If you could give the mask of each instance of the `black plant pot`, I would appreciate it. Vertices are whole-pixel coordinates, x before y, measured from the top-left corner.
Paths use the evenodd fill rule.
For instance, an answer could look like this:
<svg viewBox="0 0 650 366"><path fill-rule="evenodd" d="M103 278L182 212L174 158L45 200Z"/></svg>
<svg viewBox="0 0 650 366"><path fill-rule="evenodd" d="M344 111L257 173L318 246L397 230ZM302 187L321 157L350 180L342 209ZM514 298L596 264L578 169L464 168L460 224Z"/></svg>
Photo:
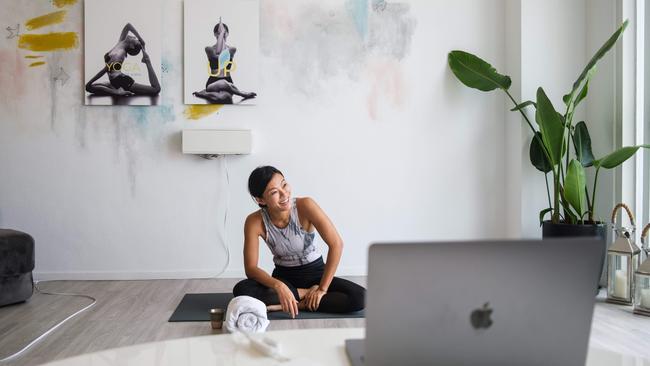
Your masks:
<svg viewBox="0 0 650 366"><path fill-rule="evenodd" d="M604 287L605 285L604 265L607 251L607 224L601 222L589 223L578 225L561 223L555 224L550 221L544 221L542 227L542 239L566 237L596 237L600 238L602 243L599 249L601 252L600 268L598 282L599 287Z"/></svg>

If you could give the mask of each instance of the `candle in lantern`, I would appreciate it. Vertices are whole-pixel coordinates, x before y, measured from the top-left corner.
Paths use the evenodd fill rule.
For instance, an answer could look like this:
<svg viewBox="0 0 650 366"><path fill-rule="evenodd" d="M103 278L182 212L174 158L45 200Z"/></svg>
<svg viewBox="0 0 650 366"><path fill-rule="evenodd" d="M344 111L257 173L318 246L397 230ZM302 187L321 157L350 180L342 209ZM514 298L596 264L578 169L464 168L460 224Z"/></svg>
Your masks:
<svg viewBox="0 0 650 366"><path fill-rule="evenodd" d="M641 296L640 303L641 307L645 308L650 309L650 289L642 289L641 292Z"/></svg>
<svg viewBox="0 0 650 366"><path fill-rule="evenodd" d="M627 275L625 270L616 270L615 275L614 288L613 295L619 298L628 298L628 286ZM650 306L650 301L649 304Z"/></svg>

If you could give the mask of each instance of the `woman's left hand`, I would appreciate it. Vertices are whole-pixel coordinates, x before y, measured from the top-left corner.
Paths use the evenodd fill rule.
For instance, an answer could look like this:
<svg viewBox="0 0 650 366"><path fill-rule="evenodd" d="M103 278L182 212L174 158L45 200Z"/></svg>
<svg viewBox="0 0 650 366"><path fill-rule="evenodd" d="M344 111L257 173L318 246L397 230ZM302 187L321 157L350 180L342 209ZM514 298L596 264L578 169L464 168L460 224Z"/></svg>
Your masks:
<svg viewBox="0 0 650 366"><path fill-rule="evenodd" d="M316 311L320 304L321 299L327 292L323 290L317 285L315 285L310 288L308 292L303 299L304 303L306 307L309 311Z"/></svg>

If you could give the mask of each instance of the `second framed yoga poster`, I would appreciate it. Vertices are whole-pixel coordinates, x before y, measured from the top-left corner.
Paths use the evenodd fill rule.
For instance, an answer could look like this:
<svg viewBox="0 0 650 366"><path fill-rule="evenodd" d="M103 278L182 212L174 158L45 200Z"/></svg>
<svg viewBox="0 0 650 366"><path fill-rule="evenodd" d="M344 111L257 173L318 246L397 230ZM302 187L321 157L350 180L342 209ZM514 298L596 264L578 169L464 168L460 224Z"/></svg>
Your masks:
<svg viewBox="0 0 650 366"><path fill-rule="evenodd" d="M255 104L258 98L259 17L259 4L257 0L184 0L184 104Z"/></svg>

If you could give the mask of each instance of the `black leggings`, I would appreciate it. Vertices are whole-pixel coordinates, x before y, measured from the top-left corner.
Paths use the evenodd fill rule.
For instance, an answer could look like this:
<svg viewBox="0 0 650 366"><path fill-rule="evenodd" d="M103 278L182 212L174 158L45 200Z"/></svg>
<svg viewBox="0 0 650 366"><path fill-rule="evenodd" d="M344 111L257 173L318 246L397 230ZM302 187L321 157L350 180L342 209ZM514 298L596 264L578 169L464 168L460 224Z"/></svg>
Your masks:
<svg viewBox="0 0 650 366"><path fill-rule="evenodd" d="M322 298L317 310L321 312L336 313L345 313L358 311L365 308L365 289L356 283L334 276L327 292ZM276 266L272 274L273 277L285 283L292 292L296 300L300 301L297 288L309 288L320 283L324 270L324 265L322 257L317 260L308 264L294 267ZM259 299L267 305L276 305L280 304L276 291L263 285L252 279L245 279L236 284L233 290L234 296L250 296Z"/></svg>

